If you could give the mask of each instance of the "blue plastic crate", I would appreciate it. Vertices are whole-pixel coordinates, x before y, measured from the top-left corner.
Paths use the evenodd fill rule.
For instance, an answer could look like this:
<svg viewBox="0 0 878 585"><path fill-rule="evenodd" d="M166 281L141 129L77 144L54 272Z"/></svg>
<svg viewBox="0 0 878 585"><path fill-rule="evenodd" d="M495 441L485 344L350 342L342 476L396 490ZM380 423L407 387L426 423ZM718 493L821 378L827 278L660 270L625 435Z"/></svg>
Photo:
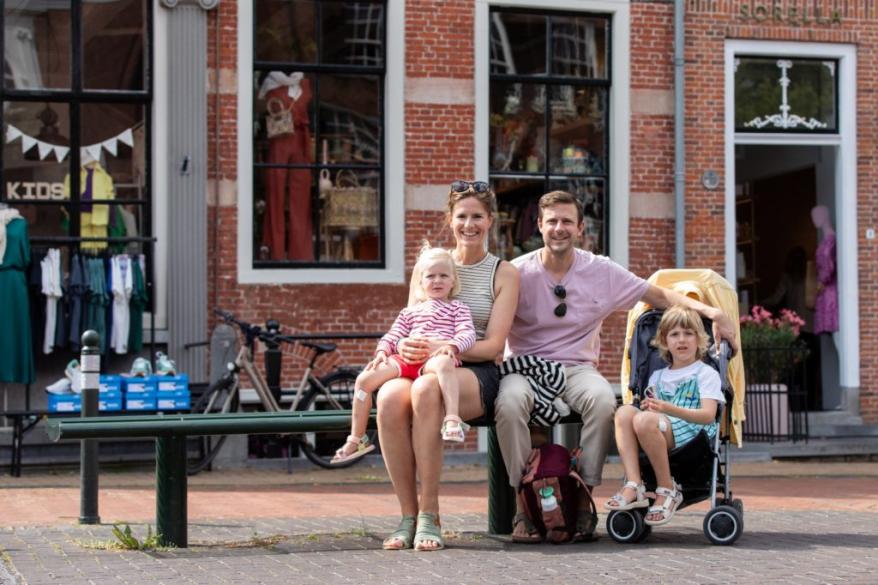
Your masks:
<svg viewBox="0 0 878 585"><path fill-rule="evenodd" d="M191 401L190 391L186 390L176 390L174 391L159 391L157 394L157 409L161 411L180 410L186 410L190 409Z"/></svg>
<svg viewBox="0 0 878 585"><path fill-rule="evenodd" d="M123 398L123 392L120 390L116 391L99 392L99 411L104 412L113 412L122 411L124 399Z"/></svg>
<svg viewBox="0 0 878 585"><path fill-rule="evenodd" d="M157 381L155 376L148 377L122 377L126 394L147 393L155 393L157 388Z"/></svg>
<svg viewBox="0 0 878 585"><path fill-rule="evenodd" d="M189 383L188 374L183 373L175 376L156 376L154 377L157 382L157 390L160 392L175 392L184 391L188 392L189 388Z"/></svg>
<svg viewBox="0 0 878 585"><path fill-rule="evenodd" d="M99 381L101 394L109 392L113 392L122 393L122 376L118 375L100 375Z"/></svg>
<svg viewBox="0 0 878 585"><path fill-rule="evenodd" d="M157 407L157 393L153 391L148 392L125 392L125 411L155 411Z"/></svg>
<svg viewBox="0 0 878 585"><path fill-rule="evenodd" d="M81 396L77 394L65 394L61 395L51 394L47 394L48 406L48 412L69 413L78 413L81 409Z"/></svg>

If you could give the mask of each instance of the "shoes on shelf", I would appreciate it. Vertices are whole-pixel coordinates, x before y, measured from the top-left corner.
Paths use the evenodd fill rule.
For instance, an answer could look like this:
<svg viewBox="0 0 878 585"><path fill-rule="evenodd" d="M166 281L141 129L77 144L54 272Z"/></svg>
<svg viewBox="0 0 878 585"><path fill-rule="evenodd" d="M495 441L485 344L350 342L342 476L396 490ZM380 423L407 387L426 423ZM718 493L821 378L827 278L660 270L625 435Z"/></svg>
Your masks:
<svg viewBox="0 0 878 585"><path fill-rule="evenodd" d="M73 393L80 394L82 390L82 381L81 368L78 360L74 359L69 362L65 368L65 376L71 383L71 390Z"/></svg>
<svg viewBox="0 0 878 585"><path fill-rule="evenodd" d="M65 377L60 379L46 387L46 391L51 394L59 395L72 394L72 385L71 380Z"/></svg>
<svg viewBox="0 0 878 585"><path fill-rule="evenodd" d="M141 357L137 357L132 364L129 374L132 377L148 377L152 375L152 365L148 359Z"/></svg>
<svg viewBox="0 0 878 585"><path fill-rule="evenodd" d="M177 368L175 362L172 360L165 354L161 352L156 352L156 369L155 371L156 375L165 376L175 376Z"/></svg>

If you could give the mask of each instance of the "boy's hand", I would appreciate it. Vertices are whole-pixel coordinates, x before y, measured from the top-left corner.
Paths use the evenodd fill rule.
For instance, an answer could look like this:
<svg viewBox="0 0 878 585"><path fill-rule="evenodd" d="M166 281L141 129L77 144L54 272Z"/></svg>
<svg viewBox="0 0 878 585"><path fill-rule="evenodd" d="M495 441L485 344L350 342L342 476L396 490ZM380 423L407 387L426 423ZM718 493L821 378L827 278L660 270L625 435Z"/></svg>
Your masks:
<svg viewBox="0 0 878 585"><path fill-rule="evenodd" d="M652 398L646 397L641 402L641 409L652 412L663 413L667 413L668 409L669 403L656 398Z"/></svg>

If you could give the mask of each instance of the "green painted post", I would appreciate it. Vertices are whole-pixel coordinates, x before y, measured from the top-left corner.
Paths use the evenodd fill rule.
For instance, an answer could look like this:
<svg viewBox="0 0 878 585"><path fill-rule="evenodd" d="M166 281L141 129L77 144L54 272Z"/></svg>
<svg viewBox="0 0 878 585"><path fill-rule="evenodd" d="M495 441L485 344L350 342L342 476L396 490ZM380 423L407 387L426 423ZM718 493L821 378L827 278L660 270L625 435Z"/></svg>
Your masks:
<svg viewBox="0 0 878 585"><path fill-rule="evenodd" d="M99 333L89 329L81 337L82 346L80 363L81 387L81 417L97 417L99 409L100 341ZM100 524L100 519L98 513L98 479L99 471L98 452L99 444L97 439L81 439L80 478L80 509L79 524Z"/></svg>
<svg viewBox="0 0 878 585"><path fill-rule="evenodd" d="M156 439L156 529L160 545L184 548L188 547L187 526L187 484L186 461L186 436L161 436Z"/></svg>
<svg viewBox="0 0 878 585"><path fill-rule="evenodd" d="M488 427L488 475L489 487L488 514L488 528L490 534L510 534L512 530L512 522L515 510L515 496L514 491L510 485L508 476L501 453L495 427Z"/></svg>

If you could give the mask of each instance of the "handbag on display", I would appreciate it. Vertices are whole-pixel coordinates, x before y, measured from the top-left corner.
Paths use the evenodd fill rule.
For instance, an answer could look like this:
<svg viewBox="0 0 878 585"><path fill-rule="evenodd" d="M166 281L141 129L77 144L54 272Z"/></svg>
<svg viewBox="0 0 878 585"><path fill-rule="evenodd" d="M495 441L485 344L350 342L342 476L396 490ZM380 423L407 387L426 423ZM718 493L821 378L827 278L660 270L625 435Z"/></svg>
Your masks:
<svg viewBox="0 0 878 585"><path fill-rule="evenodd" d="M267 101L266 127L267 137L272 138L280 135L289 134L293 134L295 130L292 110L293 104L286 105L282 99L274 97Z"/></svg>
<svg viewBox="0 0 878 585"><path fill-rule="evenodd" d="M324 201L324 218L323 223L324 227L347 228L373 228L378 226L377 201L377 191L374 187L361 185L356 175L351 170L340 170L336 175L334 184L324 190L324 176L321 172L320 193Z"/></svg>

